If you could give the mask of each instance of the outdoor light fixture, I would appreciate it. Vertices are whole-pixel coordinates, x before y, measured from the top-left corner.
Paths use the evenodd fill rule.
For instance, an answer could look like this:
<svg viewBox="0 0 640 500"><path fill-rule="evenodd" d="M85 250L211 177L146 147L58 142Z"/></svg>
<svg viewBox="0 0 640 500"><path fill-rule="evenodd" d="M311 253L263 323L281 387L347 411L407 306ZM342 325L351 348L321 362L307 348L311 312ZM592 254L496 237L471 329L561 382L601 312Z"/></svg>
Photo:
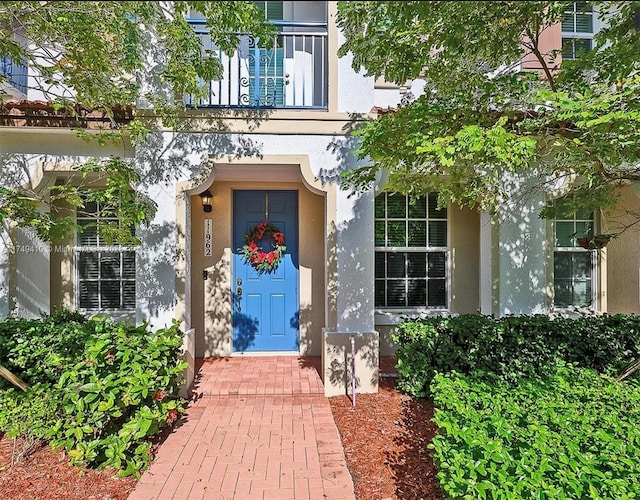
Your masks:
<svg viewBox="0 0 640 500"><path fill-rule="evenodd" d="M203 209L205 213L211 212L212 211L212 207L211 202L212 195L209 190L207 190L199 194L202 200Z"/></svg>

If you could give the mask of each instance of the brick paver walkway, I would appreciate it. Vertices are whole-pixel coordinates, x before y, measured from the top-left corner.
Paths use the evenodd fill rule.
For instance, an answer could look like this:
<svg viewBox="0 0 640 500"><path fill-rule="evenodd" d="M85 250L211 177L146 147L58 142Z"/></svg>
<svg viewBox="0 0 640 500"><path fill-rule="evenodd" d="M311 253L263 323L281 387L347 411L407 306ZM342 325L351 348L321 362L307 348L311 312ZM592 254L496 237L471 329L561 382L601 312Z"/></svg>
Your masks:
<svg viewBox="0 0 640 500"><path fill-rule="evenodd" d="M129 500L253 499L354 499L353 482L347 468L338 432L316 368L320 358L275 356L271 357L240 357L206 360L202 364L185 421L162 444L149 470L144 473Z"/></svg>

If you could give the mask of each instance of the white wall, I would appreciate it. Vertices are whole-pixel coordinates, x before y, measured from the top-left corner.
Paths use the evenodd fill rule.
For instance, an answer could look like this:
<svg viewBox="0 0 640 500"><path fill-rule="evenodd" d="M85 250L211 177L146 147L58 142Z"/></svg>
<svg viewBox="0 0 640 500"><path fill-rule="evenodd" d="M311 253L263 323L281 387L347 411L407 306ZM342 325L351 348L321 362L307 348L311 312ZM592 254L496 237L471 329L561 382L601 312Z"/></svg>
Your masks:
<svg viewBox="0 0 640 500"><path fill-rule="evenodd" d="M41 313L50 313L50 245L41 241L32 229L15 228L15 253L16 271L15 296L16 314L20 317L39 317Z"/></svg>
<svg viewBox="0 0 640 500"><path fill-rule="evenodd" d="M141 244L136 250L136 322L148 319L153 329L169 326L175 316L176 292L176 284L175 267L176 259L175 188L173 184L166 185L153 185L145 188L145 193L158 204L158 209L150 227L140 228L136 233L141 240Z"/></svg>
<svg viewBox="0 0 640 500"><path fill-rule="evenodd" d="M351 66L353 58L350 53L345 56L338 59L338 111L348 113L366 113L370 112L374 105L374 81L373 77L364 76L362 72L356 73ZM346 41L341 31L338 38L340 46ZM329 57L337 57L337 54L329 54Z"/></svg>
<svg viewBox="0 0 640 500"><path fill-rule="evenodd" d="M546 313L548 308L546 292L547 286L547 250L546 221L537 216L545 201L544 194L538 194L521 204L510 202L506 203L501 207L497 231L498 239L497 245L498 259L497 271L499 280L498 315ZM512 180L510 184L513 193L525 186L520 180Z"/></svg>
<svg viewBox="0 0 640 500"><path fill-rule="evenodd" d="M336 218L337 232L336 245L337 267L337 321L336 332L370 332L374 330L374 244L373 240L374 228L374 192L368 192L360 196L349 197L350 193L339 190L337 198L337 211Z"/></svg>
<svg viewBox="0 0 640 500"><path fill-rule="evenodd" d="M410 85L406 90L402 90L398 87L384 86L377 86L374 90L374 106L385 109L388 108L397 108L403 98L408 98L410 99L420 97L424 92L424 88L425 84L424 80L413 80Z"/></svg>
<svg viewBox="0 0 640 500"><path fill-rule="evenodd" d="M0 226L0 318L7 316L10 311L9 291L10 269L10 254L12 245L9 236L8 225L4 224Z"/></svg>

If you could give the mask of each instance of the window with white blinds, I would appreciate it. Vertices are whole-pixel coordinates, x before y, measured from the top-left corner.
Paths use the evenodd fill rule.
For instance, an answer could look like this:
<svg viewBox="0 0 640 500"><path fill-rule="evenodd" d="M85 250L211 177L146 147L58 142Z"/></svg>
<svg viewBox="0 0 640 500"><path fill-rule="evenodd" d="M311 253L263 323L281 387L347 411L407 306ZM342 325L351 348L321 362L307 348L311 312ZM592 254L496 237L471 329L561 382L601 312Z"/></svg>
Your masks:
<svg viewBox="0 0 640 500"><path fill-rule="evenodd" d="M563 59L573 60L579 57L580 53L588 51L593 48L594 25L594 15L593 8L582 0L581 2L574 2L569 9L564 12L562 20L562 53Z"/></svg>
<svg viewBox="0 0 640 500"><path fill-rule="evenodd" d="M594 232L594 218L593 213L577 213L563 214L560 210L560 214L555 221L554 264L554 305L561 308L590 306L594 303L595 291L595 261L593 252L578 246L577 239Z"/></svg>
<svg viewBox="0 0 640 500"><path fill-rule="evenodd" d="M111 311L126 312L135 311L136 301L135 251L118 245L114 246L108 246L102 237L97 222L118 223L118 219L111 217L100 218L100 205L95 202L86 202L83 210L77 214L77 223L80 227L77 236L77 243L75 252L76 272L76 293L77 307L82 310L89 311Z"/></svg>
<svg viewBox="0 0 640 500"><path fill-rule="evenodd" d="M434 193L412 200L406 195L384 193L375 198L375 306L382 308L417 308L422 307L444 309L448 308L447 289L448 259L448 229L447 210L437 208L437 194Z"/></svg>

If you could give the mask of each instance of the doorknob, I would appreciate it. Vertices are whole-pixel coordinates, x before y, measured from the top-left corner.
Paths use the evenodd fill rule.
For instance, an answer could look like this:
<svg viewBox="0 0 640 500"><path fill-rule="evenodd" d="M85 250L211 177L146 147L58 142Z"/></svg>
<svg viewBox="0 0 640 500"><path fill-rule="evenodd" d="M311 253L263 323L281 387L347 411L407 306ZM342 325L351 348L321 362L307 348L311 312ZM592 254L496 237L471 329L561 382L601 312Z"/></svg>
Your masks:
<svg viewBox="0 0 640 500"><path fill-rule="evenodd" d="M241 287L238 287L237 290L237 295L238 297L242 296L243 291Z"/></svg>

